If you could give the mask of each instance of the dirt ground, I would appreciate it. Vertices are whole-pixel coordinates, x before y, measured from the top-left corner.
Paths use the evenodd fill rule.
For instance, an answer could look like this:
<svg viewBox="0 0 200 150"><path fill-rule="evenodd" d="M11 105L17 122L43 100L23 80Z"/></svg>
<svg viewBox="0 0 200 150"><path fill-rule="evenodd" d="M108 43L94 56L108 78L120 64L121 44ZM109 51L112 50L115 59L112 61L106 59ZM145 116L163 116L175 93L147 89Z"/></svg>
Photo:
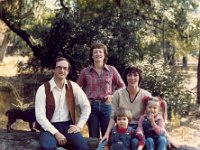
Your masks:
<svg viewBox="0 0 200 150"><path fill-rule="evenodd" d="M196 118L195 118L190 121L185 125L183 125L177 128L171 130L169 133L173 139L177 144L190 146L195 147L200 149L200 117Z"/></svg>
<svg viewBox="0 0 200 150"><path fill-rule="evenodd" d="M14 76L16 75L18 70L17 65L17 63L21 62L25 62L23 63L27 62L28 58L29 57L15 56L7 56L7 58L6 56L1 64L0 62L0 76L9 77Z"/></svg>

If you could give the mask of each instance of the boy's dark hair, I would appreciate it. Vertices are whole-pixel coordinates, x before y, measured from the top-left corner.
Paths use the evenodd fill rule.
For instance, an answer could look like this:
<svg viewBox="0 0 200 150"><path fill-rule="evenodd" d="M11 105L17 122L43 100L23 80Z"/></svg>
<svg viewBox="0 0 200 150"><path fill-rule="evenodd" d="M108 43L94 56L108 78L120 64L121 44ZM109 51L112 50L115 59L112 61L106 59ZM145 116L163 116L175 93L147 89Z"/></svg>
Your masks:
<svg viewBox="0 0 200 150"><path fill-rule="evenodd" d="M57 68L56 67L56 63L60 61L64 61L68 62L69 67L68 70L69 72L71 68L71 65L69 61L69 60L64 57L59 57L57 58L56 58L53 65L53 69Z"/></svg>
<svg viewBox="0 0 200 150"><path fill-rule="evenodd" d="M96 42L92 44L90 48L90 63L94 64L93 63L93 58L92 57L94 48L95 49L103 49L105 57L104 62L104 64L106 64L108 59L108 53L107 46L100 42Z"/></svg>
<svg viewBox="0 0 200 150"><path fill-rule="evenodd" d="M132 73L138 73L139 75L139 84L141 82L142 78L142 70L137 67L131 66L131 65L127 67L126 67L123 74L123 79L127 87L128 83L127 82L127 74Z"/></svg>
<svg viewBox="0 0 200 150"><path fill-rule="evenodd" d="M131 110L126 109L122 107L119 107L116 111L114 117L115 123L117 119L117 117L127 117L129 122L130 123L132 119L132 115L130 111Z"/></svg>

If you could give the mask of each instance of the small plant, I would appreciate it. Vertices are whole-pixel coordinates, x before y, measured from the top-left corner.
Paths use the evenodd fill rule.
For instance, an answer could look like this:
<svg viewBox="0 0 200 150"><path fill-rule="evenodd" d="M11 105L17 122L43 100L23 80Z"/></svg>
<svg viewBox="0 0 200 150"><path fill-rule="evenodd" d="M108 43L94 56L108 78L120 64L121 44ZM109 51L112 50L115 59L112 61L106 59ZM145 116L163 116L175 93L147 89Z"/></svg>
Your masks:
<svg viewBox="0 0 200 150"><path fill-rule="evenodd" d="M172 128L175 127L179 127L180 125L180 119L181 119L180 115L176 113L175 115L174 111L171 112L171 117L170 124Z"/></svg>
<svg viewBox="0 0 200 150"><path fill-rule="evenodd" d="M17 103L15 104L16 103L12 103L10 104L17 108L21 108L19 109L24 110L32 106L33 104L33 102L28 103L24 103L24 99L22 98L17 90L14 86L14 85L9 82L4 80L2 83L2 85L6 85L10 87L13 94L15 98L13 99L15 99Z"/></svg>

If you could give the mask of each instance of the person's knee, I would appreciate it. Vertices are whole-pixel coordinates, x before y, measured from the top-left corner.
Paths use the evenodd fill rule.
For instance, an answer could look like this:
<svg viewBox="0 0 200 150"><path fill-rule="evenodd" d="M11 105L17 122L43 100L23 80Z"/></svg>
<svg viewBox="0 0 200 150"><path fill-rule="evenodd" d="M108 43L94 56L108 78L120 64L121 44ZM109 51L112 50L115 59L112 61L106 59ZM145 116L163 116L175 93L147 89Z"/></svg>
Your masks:
<svg viewBox="0 0 200 150"><path fill-rule="evenodd" d="M47 141L49 142L41 141L40 142L40 149L43 150L56 150L57 146L57 144L53 142ZM47 143L48 143L48 144L47 145Z"/></svg>
<svg viewBox="0 0 200 150"><path fill-rule="evenodd" d="M146 144L150 144L154 143L154 140L151 138L146 138L145 142Z"/></svg>
<svg viewBox="0 0 200 150"><path fill-rule="evenodd" d="M89 150L88 145L85 139L80 136L76 136L78 137L73 139L76 140L77 138L77 141L76 142L72 142L72 143L70 141L69 146L71 143L71 147L72 145L73 149L78 150L88 150L88 148Z"/></svg>
<svg viewBox="0 0 200 150"><path fill-rule="evenodd" d="M56 150L57 146L55 145L49 145L40 143L40 150Z"/></svg>
<svg viewBox="0 0 200 150"><path fill-rule="evenodd" d="M40 145L40 149L43 150L56 150L57 146L57 144L56 139L52 136L53 135L48 132L42 132L40 135L39 143Z"/></svg>
<svg viewBox="0 0 200 150"><path fill-rule="evenodd" d="M132 149L137 149L138 145L138 139L134 138L131 140L131 145Z"/></svg>
<svg viewBox="0 0 200 150"><path fill-rule="evenodd" d="M167 138L165 136L161 136L157 139L156 144L158 148L158 150L166 150L167 148L167 143L168 145Z"/></svg>
<svg viewBox="0 0 200 150"><path fill-rule="evenodd" d="M76 150L89 150L87 143L85 144L77 145Z"/></svg>
<svg viewBox="0 0 200 150"><path fill-rule="evenodd" d="M154 145L154 140L151 138L147 138L146 137L145 142L146 149L151 150L153 150L155 146Z"/></svg>
<svg viewBox="0 0 200 150"><path fill-rule="evenodd" d="M156 142L158 145L161 144L167 145L167 138L164 136L160 136L157 140L157 142Z"/></svg>

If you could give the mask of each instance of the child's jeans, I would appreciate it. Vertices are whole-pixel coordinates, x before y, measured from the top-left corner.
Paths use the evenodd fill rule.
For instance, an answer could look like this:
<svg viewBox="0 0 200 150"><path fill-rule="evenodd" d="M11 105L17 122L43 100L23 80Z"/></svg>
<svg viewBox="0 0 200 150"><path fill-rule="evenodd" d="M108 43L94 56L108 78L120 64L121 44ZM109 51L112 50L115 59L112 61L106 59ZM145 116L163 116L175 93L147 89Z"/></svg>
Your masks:
<svg viewBox="0 0 200 150"><path fill-rule="evenodd" d="M155 150L155 147L157 147L157 150L167 150L167 148L168 142L166 137L162 135L161 135L159 136L157 137L159 138L154 139L150 137L146 138L145 142L146 150Z"/></svg>

